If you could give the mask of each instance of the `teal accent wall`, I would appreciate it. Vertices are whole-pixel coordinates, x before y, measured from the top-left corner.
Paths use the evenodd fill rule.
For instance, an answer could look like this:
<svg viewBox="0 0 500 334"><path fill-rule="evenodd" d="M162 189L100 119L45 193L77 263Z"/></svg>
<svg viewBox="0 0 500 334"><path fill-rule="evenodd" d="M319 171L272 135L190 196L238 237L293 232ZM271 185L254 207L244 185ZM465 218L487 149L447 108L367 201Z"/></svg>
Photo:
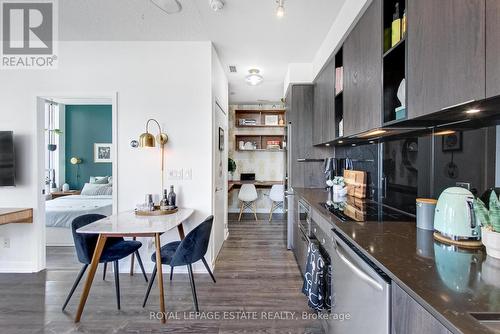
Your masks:
<svg viewBox="0 0 500 334"><path fill-rule="evenodd" d="M111 105L66 105L65 110L65 153L66 182L70 185L70 189L76 189L81 190L84 184L89 181L90 176L112 176L112 163L94 163L94 143L112 143L112 109ZM82 159L82 162L79 166L79 177L77 180L77 166L70 163L71 157L78 157Z"/></svg>

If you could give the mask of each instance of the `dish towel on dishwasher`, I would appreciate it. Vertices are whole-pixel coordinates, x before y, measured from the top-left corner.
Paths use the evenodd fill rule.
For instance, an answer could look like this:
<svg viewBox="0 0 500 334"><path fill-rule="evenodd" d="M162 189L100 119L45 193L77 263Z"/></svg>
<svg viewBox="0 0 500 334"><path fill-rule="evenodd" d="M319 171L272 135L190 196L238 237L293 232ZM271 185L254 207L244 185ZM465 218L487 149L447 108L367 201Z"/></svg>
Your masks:
<svg viewBox="0 0 500 334"><path fill-rule="evenodd" d="M331 285L332 269L331 265L326 265L324 259L319 250L318 246L312 242L310 242L308 248L308 254L303 286L301 291L308 297L308 305L312 308L318 311L331 311L333 290Z"/></svg>

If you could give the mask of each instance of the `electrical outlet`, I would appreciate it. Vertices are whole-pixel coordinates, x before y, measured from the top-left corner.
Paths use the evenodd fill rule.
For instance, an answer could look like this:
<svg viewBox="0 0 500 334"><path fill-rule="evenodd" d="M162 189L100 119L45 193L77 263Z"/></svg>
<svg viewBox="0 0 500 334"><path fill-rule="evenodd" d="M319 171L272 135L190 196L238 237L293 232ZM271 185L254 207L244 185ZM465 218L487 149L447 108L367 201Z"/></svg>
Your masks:
<svg viewBox="0 0 500 334"><path fill-rule="evenodd" d="M4 237L3 240L3 248L7 249L10 248L10 238L6 237Z"/></svg>
<svg viewBox="0 0 500 334"><path fill-rule="evenodd" d="M183 176L185 177L182 179L187 180L192 180L192 169L188 168L190 169L184 169Z"/></svg>

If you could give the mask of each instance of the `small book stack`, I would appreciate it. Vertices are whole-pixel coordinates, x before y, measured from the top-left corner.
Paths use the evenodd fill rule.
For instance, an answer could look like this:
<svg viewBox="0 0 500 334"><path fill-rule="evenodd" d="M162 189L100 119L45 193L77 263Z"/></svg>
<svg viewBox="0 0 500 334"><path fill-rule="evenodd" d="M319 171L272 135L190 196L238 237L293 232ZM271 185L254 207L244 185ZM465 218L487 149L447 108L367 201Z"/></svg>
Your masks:
<svg viewBox="0 0 500 334"><path fill-rule="evenodd" d="M343 91L343 66L336 68L335 79L336 79L335 86L335 93L336 95Z"/></svg>

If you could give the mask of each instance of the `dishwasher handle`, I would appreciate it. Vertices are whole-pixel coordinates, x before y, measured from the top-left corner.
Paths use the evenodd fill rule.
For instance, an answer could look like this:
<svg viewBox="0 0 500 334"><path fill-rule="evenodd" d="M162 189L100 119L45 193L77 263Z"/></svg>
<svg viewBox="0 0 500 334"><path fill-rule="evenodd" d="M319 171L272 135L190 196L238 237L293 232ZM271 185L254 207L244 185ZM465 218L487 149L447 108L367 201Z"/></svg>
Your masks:
<svg viewBox="0 0 500 334"><path fill-rule="evenodd" d="M339 241L336 235L335 237L335 251L337 255L342 261L346 265L359 277L364 281L372 286L376 289L380 291L384 290L383 286L364 271L348 259L346 255L343 254L342 250L342 246Z"/></svg>

